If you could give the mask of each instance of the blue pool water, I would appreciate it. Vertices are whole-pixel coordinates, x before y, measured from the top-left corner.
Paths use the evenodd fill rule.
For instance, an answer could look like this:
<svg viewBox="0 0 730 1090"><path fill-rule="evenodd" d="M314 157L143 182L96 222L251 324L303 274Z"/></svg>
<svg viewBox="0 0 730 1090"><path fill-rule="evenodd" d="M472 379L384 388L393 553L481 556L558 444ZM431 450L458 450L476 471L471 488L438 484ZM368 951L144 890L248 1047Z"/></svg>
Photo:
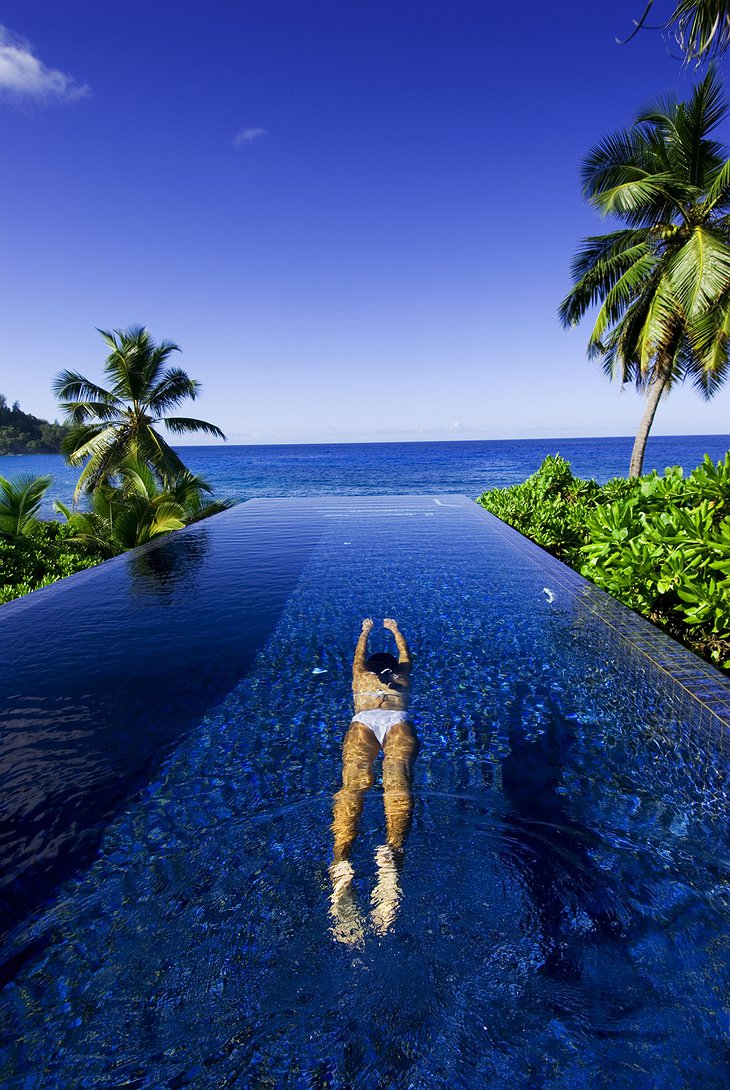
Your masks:
<svg viewBox="0 0 730 1090"><path fill-rule="evenodd" d="M417 1088L720 1088L730 1075L730 877L726 783L730 685L727 680L465 499L443 495L255 502L3 608L2 766L6 779L3 828L6 986L0 994L0 1082L7 1088ZM414 817L400 875L390 874L393 914L388 928L378 927L378 890L384 887L382 788L369 791L355 849L350 944L339 940L330 879L332 796L340 784L342 739L351 715L350 669L361 618L397 616L414 652L413 717L420 748L413 772Z"/></svg>
<svg viewBox="0 0 730 1090"><path fill-rule="evenodd" d="M536 470L547 455L559 453L570 462L576 475L604 481L627 473L633 439L626 437L613 438L512 440L311 445L185 447L180 450L186 465L209 480L217 493L240 501L258 497L287 497L332 494L438 494L442 492L462 493L475 498L488 488L519 483ZM680 464L687 473L701 462L706 452L717 462L730 448L730 436L650 436L644 469L663 471L666 466ZM50 474L54 479L42 514L53 517L52 499L57 498L70 505L79 471L65 465L60 455L0 456L0 474L7 477L23 473Z"/></svg>

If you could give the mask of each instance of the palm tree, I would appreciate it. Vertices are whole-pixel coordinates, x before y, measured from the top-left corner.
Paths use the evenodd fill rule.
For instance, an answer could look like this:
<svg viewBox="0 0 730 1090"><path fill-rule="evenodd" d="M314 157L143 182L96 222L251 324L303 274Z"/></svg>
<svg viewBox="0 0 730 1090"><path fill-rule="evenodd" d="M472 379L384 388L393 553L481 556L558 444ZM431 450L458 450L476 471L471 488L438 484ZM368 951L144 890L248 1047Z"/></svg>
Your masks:
<svg viewBox="0 0 730 1090"><path fill-rule="evenodd" d="M686 59L699 62L706 58L724 51L730 44L730 0L677 0L675 7L665 25L666 29L673 28L676 39ZM648 0L642 16L635 24L635 29L625 41L630 40L644 27L653 7L653 0Z"/></svg>
<svg viewBox="0 0 730 1090"><path fill-rule="evenodd" d="M73 533L72 539L91 547L106 557L113 556L227 509L234 505L232 500L203 501L203 494L212 492L210 485L202 478L184 470L161 487L154 472L147 465L129 457L118 466L115 476L119 478L120 486L114 487L108 484L99 484L92 493L90 511L83 512L73 511L58 500L53 505L66 519Z"/></svg>
<svg viewBox="0 0 730 1090"><path fill-rule="evenodd" d="M12 481L0 476L0 536L16 540L30 532L37 524L36 516L47 490L52 482L51 476L42 476L23 475Z"/></svg>
<svg viewBox="0 0 730 1090"><path fill-rule="evenodd" d="M72 465L85 464L75 490L74 501L85 491L93 491L98 485L108 482L126 458L132 457L152 468L161 479L185 472L185 465L155 427L161 423L173 434L202 433L226 439L221 430L214 425L198 419L166 415L186 399L196 400L201 386L183 370L167 365L171 354L180 350L176 344L165 341L156 345L146 328L134 327L127 330L98 331L111 350L105 365L105 373L110 381L108 389L98 385L76 372L62 371L54 381L54 389L72 429L62 443L62 451Z"/></svg>
<svg viewBox="0 0 730 1090"><path fill-rule="evenodd" d="M687 58L696 60L724 51L730 43L730 0L679 0L671 16L669 25L675 27L676 37Z"/></svg>
<svg viewBox="0 0 730 1090"><path fill-rule="evenodd" d="M594 208L623 222L626 226L609 234L585 239L572 265L573 288L562 302L559 313L564 326L575 326L594 305L601 304L587 348L589 358L599 358L607 375L624 383L633 382L646 396L646 405L632 453L629 476L641 475L646 441L659 402L672 386L690 376L699 392L709 400L727 376L730 323L730 165L726 150L709 136L728 111L716 73L711 69L685 104L669 98L640 113L632 126L601 141L587 156L582 166L583 190Z"/></svg>

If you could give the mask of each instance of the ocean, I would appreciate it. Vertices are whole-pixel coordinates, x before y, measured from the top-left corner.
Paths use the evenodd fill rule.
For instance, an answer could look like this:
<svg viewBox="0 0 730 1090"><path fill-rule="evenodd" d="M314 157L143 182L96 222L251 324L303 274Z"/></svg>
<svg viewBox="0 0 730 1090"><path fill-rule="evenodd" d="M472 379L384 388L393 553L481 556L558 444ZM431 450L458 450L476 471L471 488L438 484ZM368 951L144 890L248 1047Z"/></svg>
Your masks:
<svg viewBox="0 0 730 1090"><path fill-rule="evenodd" d="M569 461L576 475L604 482L613 477L626 475L633 441L631 437L546 439L311 445L226 446L188 446L178 449L188 468L208 479L218 497L227 496L239 501L257 497L287 497L328 494L352 495L460 493L475 498L488 488L519 483L536 470L547 454L559 454ZM669 465L681 465L687 473L708 453L717 462L730 448L730 436L707 436L653 436L648 441L645 470L662 469ZM70 505L78 470L67 466L60 455L0 456L0 475L13 478L21 474L48 474L54 479L41 515L53 517L52 501L57 498Z"/></svg>

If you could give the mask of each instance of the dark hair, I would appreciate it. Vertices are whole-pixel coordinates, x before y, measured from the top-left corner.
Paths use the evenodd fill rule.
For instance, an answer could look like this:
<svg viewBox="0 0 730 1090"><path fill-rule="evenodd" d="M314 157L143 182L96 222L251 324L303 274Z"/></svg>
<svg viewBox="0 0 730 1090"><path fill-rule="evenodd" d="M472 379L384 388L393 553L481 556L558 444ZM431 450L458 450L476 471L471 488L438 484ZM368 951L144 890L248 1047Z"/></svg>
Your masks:
<svg viewBox="0 0 730 1090"><path fill-rule="evenodd" d="M395 674L399 674L399 665L398 661L392 654L385 652L379 652L370 656L366 663L366 669L379 675L383 681L389 680L383 677L383 673Z"/></svg>

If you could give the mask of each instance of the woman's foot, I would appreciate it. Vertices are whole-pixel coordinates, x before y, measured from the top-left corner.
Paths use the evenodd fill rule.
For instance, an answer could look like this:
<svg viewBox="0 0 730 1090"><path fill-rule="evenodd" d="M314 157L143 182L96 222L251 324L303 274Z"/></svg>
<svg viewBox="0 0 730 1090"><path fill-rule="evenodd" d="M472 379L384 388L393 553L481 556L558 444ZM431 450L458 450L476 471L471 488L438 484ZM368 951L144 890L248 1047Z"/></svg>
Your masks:
<svg viewBox="0 0 730 1090"><path fill-rule="evenodd" d="M379 935L384 935L390 930L396 919L402 895L399 880L399 868L402 861L402 852L397 852L387 843L376 848L375 858L377 869L377 882L371 896L372 911L371 918L374 929Z"/></svg>
<svg viewBox="0 0 730 1090"><path fill-rule="evenodd" d="M329 871L332 887L329 914L333 921L330 930L336 941L349 946L361 946L364 941L364 927L361 915L355 902L352 889L352 883L354 872L348 860L342 860L331 865Z"/></svg>

